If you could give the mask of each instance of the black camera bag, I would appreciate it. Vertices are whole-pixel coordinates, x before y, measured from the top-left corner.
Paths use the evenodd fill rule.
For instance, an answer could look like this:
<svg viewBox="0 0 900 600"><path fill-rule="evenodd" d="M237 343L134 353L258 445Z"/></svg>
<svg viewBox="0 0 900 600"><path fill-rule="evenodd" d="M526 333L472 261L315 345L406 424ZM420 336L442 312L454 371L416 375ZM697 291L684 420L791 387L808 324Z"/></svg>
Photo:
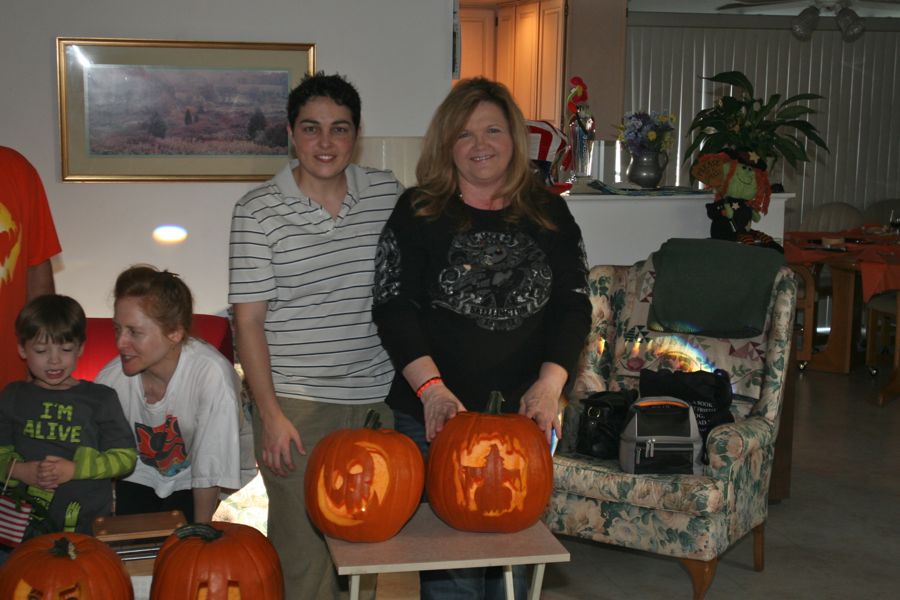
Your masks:
<svg viewBox="0 0 900 600"><path fill-rule="evenodd" d="M601 459L613 459L618 457L620 437L628 412L628 407L638 398L636 389L616 392L595 392L581 401L582 407L576 441L576 452Z"/></svg>

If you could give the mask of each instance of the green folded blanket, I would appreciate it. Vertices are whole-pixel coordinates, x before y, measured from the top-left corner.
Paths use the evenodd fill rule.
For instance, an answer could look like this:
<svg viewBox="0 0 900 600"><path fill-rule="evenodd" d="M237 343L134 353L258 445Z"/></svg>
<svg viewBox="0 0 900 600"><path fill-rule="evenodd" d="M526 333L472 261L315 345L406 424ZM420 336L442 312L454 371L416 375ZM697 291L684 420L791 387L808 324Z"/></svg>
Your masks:
<svg viewBox="0 0 900 600"><path fill-rule="evenodd" d="M735 242L712 239L674 239L667 240L652 256L656 276L648 319L648 326L651 330L693 334L724 338L746 338L758 336L763 330L775 277L779 268L785 264L784 255L771 249L751 246Z"/></svg>

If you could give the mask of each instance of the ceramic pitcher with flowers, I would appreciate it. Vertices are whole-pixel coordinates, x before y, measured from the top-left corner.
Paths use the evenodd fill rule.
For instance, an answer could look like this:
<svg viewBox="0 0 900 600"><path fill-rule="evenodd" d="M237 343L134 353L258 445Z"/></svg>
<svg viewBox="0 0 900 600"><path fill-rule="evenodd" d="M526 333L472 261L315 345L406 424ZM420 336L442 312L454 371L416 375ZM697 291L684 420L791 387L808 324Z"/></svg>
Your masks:
<svg viewBox="0 0 900 600"><path fill-rule="evenodd" d="M627 178L632 182L644 188L657 188L663 176L665 168L668 162L668 157L667 153L661 151L645 150L637 154L632 156L626 171Z"/></svg>
<svg viewBox="0 0 900 600"><path fill-rule="evenodd" d="M665 151L672 146L675 117L668 113L636 111L626 114L619 127L619 140L625 147L631 156L631 161L626 171L626 175L630 181L645 188L658 187L669 159Z"/></svg>

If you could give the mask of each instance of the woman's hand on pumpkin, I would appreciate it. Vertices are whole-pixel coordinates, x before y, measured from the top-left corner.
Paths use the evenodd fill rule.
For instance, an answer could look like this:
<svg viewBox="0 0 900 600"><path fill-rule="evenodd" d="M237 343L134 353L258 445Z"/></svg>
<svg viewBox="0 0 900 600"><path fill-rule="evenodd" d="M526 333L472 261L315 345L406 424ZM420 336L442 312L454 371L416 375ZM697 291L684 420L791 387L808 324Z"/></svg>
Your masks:
<svg viewBox="0 0 900 600"><path fill-rule="evenodd" d="M552 430L556 431L557 437L561 437L561 428L559 418L559 402L567 376L566 371L560 366L554 363L544 363L538 378L523 395L520 401L519 413L533 419L546 436L548 443L550 443Z"/></svg>
<svg viewBox="0 0 900 600"><path fill-rule="evenodd" d="M293 423L281 412L263 419L262 463L278 476L284 477L296 469L292 456L292 444L302 456L306 454L300 435Z"/></svg>
<svg viewBox="0 0 900 600"><path fill-rule="evenodd" d="M442 429L446 422L460 412L465 412L466 409L460 400L442 383L429 386L422 394L421 399L423 404L426 433L426 441L431 442Z"/></svg>

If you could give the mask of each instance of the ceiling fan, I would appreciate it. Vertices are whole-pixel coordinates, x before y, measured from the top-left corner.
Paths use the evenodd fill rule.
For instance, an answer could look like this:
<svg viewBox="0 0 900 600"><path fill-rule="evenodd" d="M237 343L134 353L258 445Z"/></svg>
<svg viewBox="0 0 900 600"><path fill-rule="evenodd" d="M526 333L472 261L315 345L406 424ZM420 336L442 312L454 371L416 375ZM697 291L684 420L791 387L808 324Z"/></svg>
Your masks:
<svg viewBox="0 0 900 600"><path fill-rule="evenodd" d="M823 10L833 13L844 40L850 42L860 37L865 30L865 22L851 7L854 3L867 4L900 4L900 0L738 0L734 2L720 6L716 10L729 10L770 5L789 4L808 4L792 21L791 30L795 37L801 40L809 40L816 27L821 11Z"/></svg>

